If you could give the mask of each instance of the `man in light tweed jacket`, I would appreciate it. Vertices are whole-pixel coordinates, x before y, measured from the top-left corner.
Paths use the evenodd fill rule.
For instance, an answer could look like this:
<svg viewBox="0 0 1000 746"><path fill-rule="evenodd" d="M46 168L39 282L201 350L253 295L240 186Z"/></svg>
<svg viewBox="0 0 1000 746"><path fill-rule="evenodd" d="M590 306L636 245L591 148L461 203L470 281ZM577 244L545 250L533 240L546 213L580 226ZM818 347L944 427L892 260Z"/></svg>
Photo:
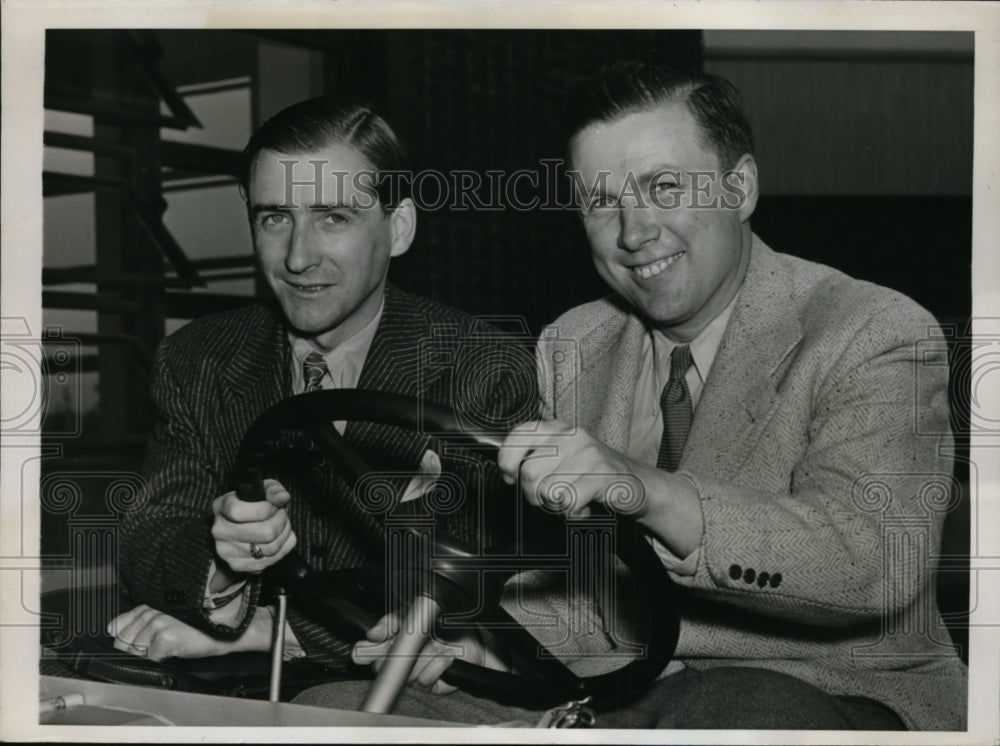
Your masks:
<svg viewBox="0 0 1000 746"><path fill-rule="evenodd" d="M823 266L772 251L750 230L759 187L751 131L735 88L718 77L624 63L604 70L581 88L569 107L567 134L582 216L596 268L615 293L564 313L539 343L540 383L546 418L514 430L501 452L500 467L532 503L571 513L587 512L592 501L629 514L643 527L676 585L682 587L680 637L674 662L637 702L596 718L602 727L822 729L837 730L965 730L967 671L950 644L936 607L932 578L951 478L946 359L918 351L918 341L935 332L935 319L908 298ZM477 722L537 721L538 714L458 694L444 698L409 690L396 707L403 714ZM578 657L566 661L584 676L600 672L611 643L601 634L573 634L567 642ZM334 684L299 701L351 707L361 695ZM622 474L640 478L645 492L638 509L629 492L610 489ZM543 595L532 599L565 616L566 609Z"/></svg>
<svg viewBox="0 0 1000 746"><path fill-rule="evenodd" d="M519 478L530 502L554 503L546 488L550 474L634 474L644 482L646 499L636 515L684 595L678 658L683 671L662 678L622 723L664 727L965 730L967 671L950 645L935 604L932 559L938 551L951 471L946 361L921 354L916 345L937 327L932 316L906 297L826 267L772 251L750 229L759 186L751 131L735 89L721 78L636 64L607 67L578 91L567 113L570 165L576 170L582 218L597 270L615 294L570 310L554 323L560 339L576 342L576 356L548 356L540 344L541 387L551 421L530 425L501 463L509 479ZM615 510L613 494L591 478L579 480L573 512L599 500ZM559 456L529 458L535 448L554 445ZM679 400L687 401L689 423L675 408ZM674 378L676 397L660 396ZM680 464L664 465L673 449Z"/></svg>

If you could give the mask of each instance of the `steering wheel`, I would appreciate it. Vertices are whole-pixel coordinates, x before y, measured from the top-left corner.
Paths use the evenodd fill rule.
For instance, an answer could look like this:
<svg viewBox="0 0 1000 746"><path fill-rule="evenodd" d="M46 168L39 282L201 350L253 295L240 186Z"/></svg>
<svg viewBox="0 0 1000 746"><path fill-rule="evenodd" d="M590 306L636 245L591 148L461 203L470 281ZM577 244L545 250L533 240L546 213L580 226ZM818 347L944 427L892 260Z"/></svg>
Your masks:
<svg viewBox="0 0 1000 746"><path fill-rule="evenodd" d="M596 710L612 709L640 695L655 679L673 656L679 634L676 589L657 555L633 521L619 514L604 516L603 521L614 520L615 556L630 572L648 611L650 637L630 662L610 672L580 677L562 663L499 605L500 589L515 574L540 567L537 552L508 553L501 572L482 573L484 557L457 542L435 536L431 559L432 586L428 592L445 609L458 598L479 601L481 577L489 576L494 583L485 589L485 598L472 618L499 638L513 655L518 673L500 672L456 659L443 676L445 681L468 692L503 703L540 708L589 698L588 705ZM350 389L309 392L284 400L262 413L244 436L238 454L235 472L236 493L243 501L264 500L264 466L278 436L290 432L304 432L323 450L352 490L372 471L334 427L333 421L362 421L434 433L438 439L499 449L505 434L499 431L467 432L452 409L402 395ZM315 615L358 640L378 619L363 608L362 598L384 585L384 567L322 572L314 570L294 550L267 571L269 576ZM534 522L542 511L521 501L526 514Z"/></svg>

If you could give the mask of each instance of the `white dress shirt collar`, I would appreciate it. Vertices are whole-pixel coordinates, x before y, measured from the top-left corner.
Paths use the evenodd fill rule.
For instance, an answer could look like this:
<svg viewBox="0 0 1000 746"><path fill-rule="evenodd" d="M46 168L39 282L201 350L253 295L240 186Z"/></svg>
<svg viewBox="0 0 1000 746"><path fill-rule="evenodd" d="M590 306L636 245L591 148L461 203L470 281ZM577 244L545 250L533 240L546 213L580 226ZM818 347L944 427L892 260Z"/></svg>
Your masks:
<svg viewBox="0 0 1000 746"><path fill-rule="evenodd" d="M293 394L301 393L304 389L303 363L310 353L319 352L327 363L328 373L320 380L320 386L325 389L340 388L355 388L360 379L361 373L384 310L385 301L383 296L382 302L376 314L366 326L329 352L319 351L311 340L289 331L289 340L291 348L291 357Z"/></svg>
<svg viewBox="0 0 1000 746"><path fill-rule="evenodd" d="M689 389L691 389L693 407L697 406L701 391L710 371L734 308L737 295L730 302L723 311L710 322L695 339L689 343L693 362L693 371L688 372ZM657 393L657 409L659 394L669 379L670 361L671 353L678 343L671 341L660 330L652 328L649 336L653 354L656 362L654 388ZM691 385L692 375L698 379Z"/></svg>

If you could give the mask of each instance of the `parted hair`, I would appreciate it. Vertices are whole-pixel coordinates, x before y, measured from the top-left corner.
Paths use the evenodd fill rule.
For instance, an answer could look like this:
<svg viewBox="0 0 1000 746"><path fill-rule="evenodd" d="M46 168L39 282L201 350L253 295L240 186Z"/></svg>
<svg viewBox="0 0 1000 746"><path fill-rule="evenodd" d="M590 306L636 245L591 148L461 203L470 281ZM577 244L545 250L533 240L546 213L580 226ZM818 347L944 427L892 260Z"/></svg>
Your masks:
<svg viewBox="0 0 1000 746"><path fill-rule="evenodd" d="M410 196L407 187L410 179L389 177L390 173L404 174L408 167L408 155L398 137L382 116L376 112L370 104L361 100L342 100L325 96L305 100L283 109L263 123L252 135L243 151L239 178L241 192L246 199L255 161L259 153L265 149L284 154L308 153L333 144L351 145L370 162L377 176L375 190L383 207L387 210L395 208L401 200Z"/></svg>
<svg viewBox="0 0 1000 746"><path fill-rule="evenodd" d="M615 63L604 67L577 87L568 102L564 119L564 142L570 143L577 134L593 123L614 121L628 114L648 110L673 100L683 100L701 129L705 144L714 148L723 167L732 168L744 154L754 155L754 144L752 130L738 91L727 79L695 69L659 66L632 61Z"/></svg>

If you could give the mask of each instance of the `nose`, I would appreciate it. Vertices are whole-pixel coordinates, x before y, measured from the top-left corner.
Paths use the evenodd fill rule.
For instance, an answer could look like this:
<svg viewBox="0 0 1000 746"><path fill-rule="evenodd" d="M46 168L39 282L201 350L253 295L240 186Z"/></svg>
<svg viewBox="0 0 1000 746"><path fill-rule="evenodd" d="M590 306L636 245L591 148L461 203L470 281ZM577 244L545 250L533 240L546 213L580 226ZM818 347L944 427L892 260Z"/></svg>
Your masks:
<svg viewBox="0 0 1000 746"><path fill-rule="evenodd" d="M289 272L297 274L303 273L319 263L319 253L316 249L316 244L313 234L313 228L310 220L296 221L293 226L285 259L285 266Z"/></svg>
<svg viewBox="0 0 1000 746"><path fill-rule="evenodd" d="M637 251L650 242L654 241L660 237L660 227L656 224L655 213L648 205L623 205L618 212L618 219L620 228L618 234L618 245L628 251Z"/></svg>
<svg viewBox="0 0 1000 746"><path fill-rule="evenodd" d="M623 205L619 211L620 230L619 235L619 247L629 251L637 251L647 244L659 238L660 230L655 220L654 212L649 206Z"/></svg>

